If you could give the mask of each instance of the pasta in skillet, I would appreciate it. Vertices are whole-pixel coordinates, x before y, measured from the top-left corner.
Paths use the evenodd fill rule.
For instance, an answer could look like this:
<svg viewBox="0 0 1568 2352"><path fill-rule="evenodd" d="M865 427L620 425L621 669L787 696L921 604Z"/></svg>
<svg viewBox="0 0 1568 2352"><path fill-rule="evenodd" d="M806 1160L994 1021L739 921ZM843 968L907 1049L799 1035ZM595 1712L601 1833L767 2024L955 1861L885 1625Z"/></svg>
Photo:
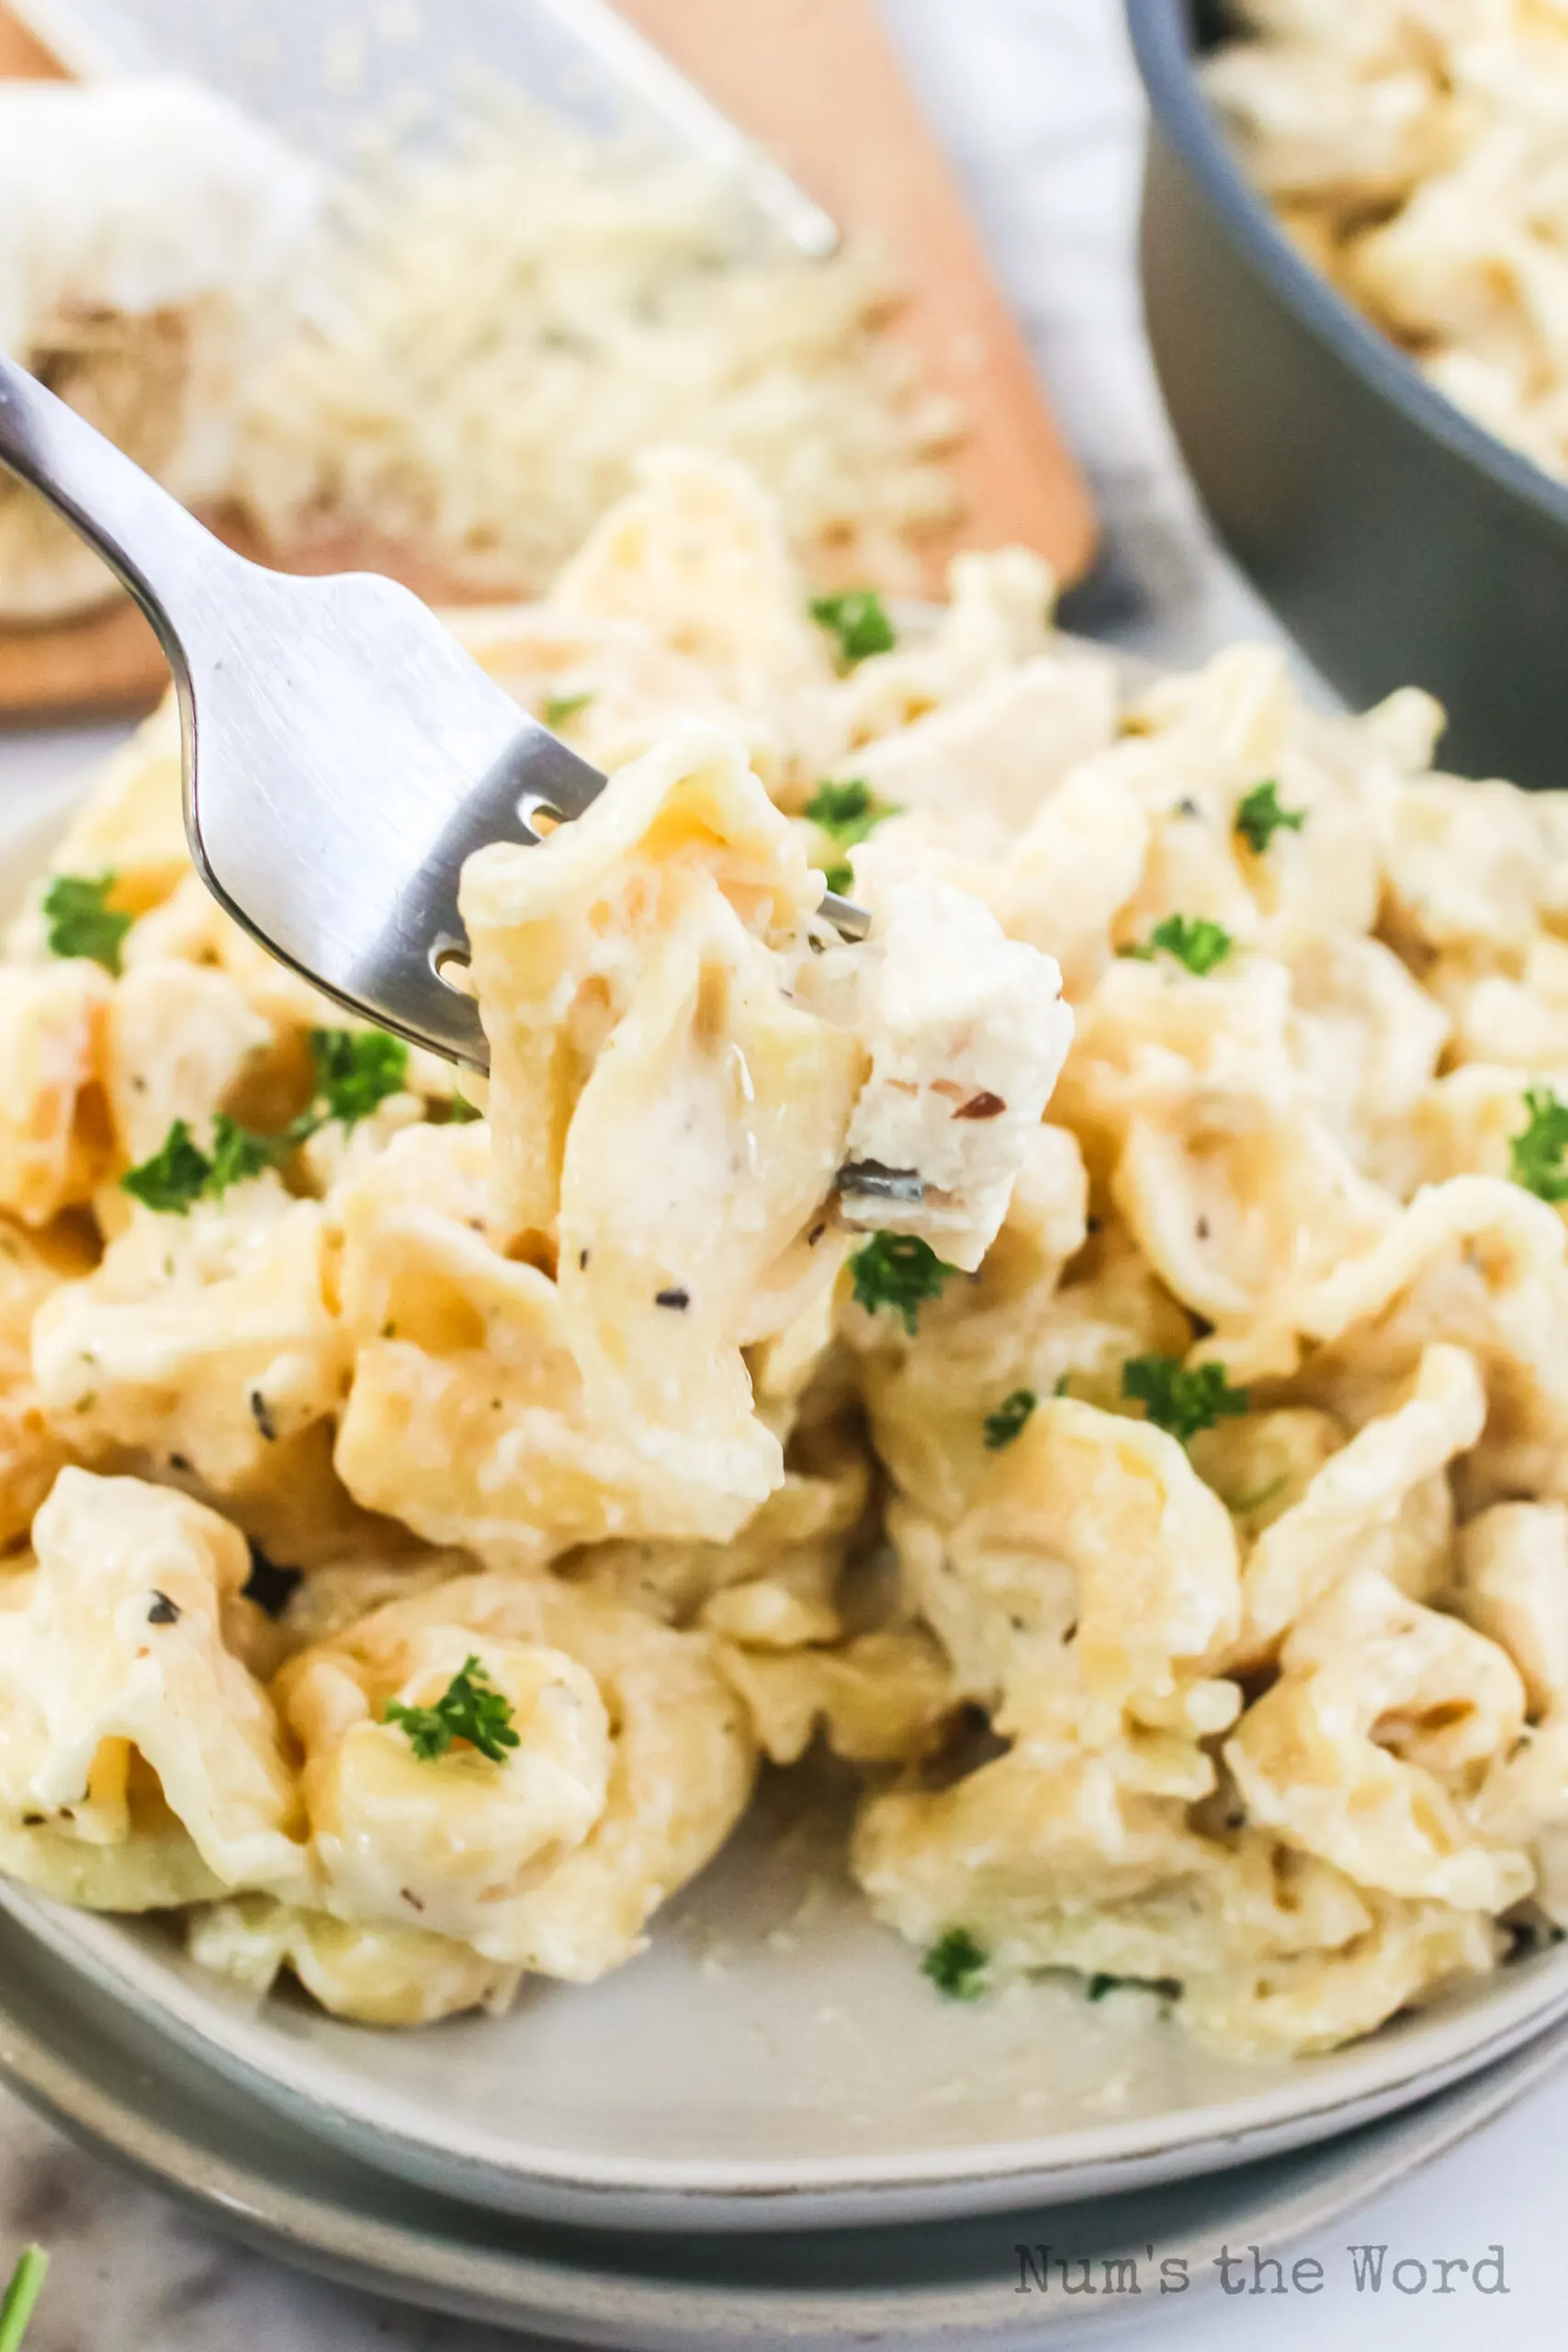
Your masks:
<svg viewBox="0 0 1568 2352"><path fill-rule="evenodd" d="M0 1135L0 1868L81 1905L182 1912L197 1959L257 1990L287 1972L329 2009L384 2026L504 2006L529 1972L584 1983L622 1963L744 1814L761 1760L786 1770L819 1740L863 1778L851 1862L873 1912L957 1996L1044 1968L1157 1985L1192 2032L1243 2055L1321 2051L1568 1926L1568 821L1559 802L1432 773L1440 712L1411 691L1355 719L1307 708L1273 652L1238 647L1194 675L1128 688L1107 660L1053 633L1045 572L1020 551L962 560L945 614L901 640L874 598L807 609L769 505L732 467L662 451L541 605L458 616L479 658L615 775L589 814L536 846L481 851L461 886L492 1073L473 1082L343 1018L235 932L188 870L167 715L116 759L18 917L0 978L0 1034L13 1075ZM868 940L845 944L818 914L825 874L871 910Z"/></svg>
<svg viewBox="0 0 1568 2352"><path fill-rule="evenodd" d="M1206 84L1252 172L1301 249L1374 322L1412 354L1429 381L1482 425L1560 479L1568 478L1568 213L1562 175L1562 128L1568 117L1568 17L1558 0L1378 0L1348 9L1329 0L1246 0L1238 14L1248 37L1224 47L1206 66Z"/></svg>

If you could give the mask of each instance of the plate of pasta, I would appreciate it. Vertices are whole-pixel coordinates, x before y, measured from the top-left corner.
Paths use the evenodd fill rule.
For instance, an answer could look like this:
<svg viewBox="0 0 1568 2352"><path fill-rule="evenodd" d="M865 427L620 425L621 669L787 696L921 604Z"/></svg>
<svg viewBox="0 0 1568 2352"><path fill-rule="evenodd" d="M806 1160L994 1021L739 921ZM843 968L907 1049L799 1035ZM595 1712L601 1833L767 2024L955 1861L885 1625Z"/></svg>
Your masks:
<svg viewBox="0 0 1568 2352"><path fill-rule="evenodd" d="M478 1080L344 1019L228 922L188 867L171 713L7 842L15 914L1 975L0 1861L6 1906L64 1960L314 2129L433 2186L559 2219L735 2227L974 2208L1190 2174L1339 2131L1484 2064L1568 2006L1568 803L1434 770L1440 711L1413 689L1355 718L1309 707L1274 650L1236 647L1191 676L1138 680L1053 628L1046 571L1021 550L959 559L947 607L911 629L869 592L807 601L769 501L730 463L662 449L539 604L455 616L485 666L613 777L586 818L470 861L462 893L491 1068ZM824 877L871 910L867 941L843 943L818 914Z"/></svg>

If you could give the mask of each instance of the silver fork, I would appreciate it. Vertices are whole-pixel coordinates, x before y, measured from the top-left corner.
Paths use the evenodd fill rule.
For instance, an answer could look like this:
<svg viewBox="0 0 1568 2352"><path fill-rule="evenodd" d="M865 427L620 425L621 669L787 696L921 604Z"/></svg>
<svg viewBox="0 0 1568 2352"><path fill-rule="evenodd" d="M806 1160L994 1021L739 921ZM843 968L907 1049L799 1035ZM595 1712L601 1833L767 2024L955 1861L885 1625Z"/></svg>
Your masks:
<svg viewBox="0 0 1568 2352"><path fill-rule="evenodd" d="M150 618L172 666L181 710L186 830L197 871L229 912L275 955L351 1011L446 1057L486 1069L489 1051L476 1004L466 989L467 949L457 902L461 866L471 851L498 839L536 843L546 825L580 817L607 779L514 705L412 592L378 575L299 577L272 571L233 553L104 436L14 363L0 356L0 461L35 489L104 557ZM866 914L830 892L822 911L847 938L864 936Z"/></svg>

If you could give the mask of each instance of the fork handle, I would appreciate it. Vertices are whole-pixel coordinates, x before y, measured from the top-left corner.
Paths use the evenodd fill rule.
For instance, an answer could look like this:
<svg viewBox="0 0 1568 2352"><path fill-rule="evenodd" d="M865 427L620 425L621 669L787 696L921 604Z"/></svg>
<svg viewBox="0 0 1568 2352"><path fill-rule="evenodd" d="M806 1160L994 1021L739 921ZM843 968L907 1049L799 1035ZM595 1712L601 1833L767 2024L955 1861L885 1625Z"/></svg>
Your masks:
<svg viewBox="0 0 1568 2352"><path fill-rule="evenodd" d="M165 490L77 413L15 362L0 355L0 461L36 491L101 555L148 616L178 677L186 670L181 637L197 627L204 606L236 558Z"/></svg>

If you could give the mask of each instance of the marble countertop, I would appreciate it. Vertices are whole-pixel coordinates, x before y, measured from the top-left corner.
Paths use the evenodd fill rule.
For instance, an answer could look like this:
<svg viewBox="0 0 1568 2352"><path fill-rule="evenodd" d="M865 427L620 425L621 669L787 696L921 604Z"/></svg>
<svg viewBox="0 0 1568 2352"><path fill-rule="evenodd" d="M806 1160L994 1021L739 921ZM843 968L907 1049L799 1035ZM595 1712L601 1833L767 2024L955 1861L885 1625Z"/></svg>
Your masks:
<svg viewBox="0 0 1568 2352"><path fill-rule="evenodd" d="M1237 634L1279 636L1268 615L1212 543L1177 462L1140 332L1134 248L1143 110L1114 0L881 0L911 75L961 174L1104 518L1107 548L1094 584L1074 608L1077 624L1169 660L1193 659ZM1115 2335L1127 2352L1290 2352L1320 2343L1325 2327L1352 2327L1357 2352L1467 2352L1506 2324L1512 2352L1557 2352L1568 2264L1556 2149L1568 2143L1568 2075L1561 2076L1496 2124L1303 2252L1324 2262L1323 2292L1211 2297L1179 2313L1162 2305ZM296 2276L231 2244L73 2146L0 2091L0 2249L36 2235L51 2248L54 2264L28 2352L210 2352L232 2343L294 2352L499 2352L522 2339L406 2312ZM1345 2248L1358 2242L1387 2244L1390 2259L1472 2258L1501 2244L1506 2296L1437 2290L1357 2292ZM80 758L93 738L81 734L0 743L0 783L9 795Z"/></svg>

